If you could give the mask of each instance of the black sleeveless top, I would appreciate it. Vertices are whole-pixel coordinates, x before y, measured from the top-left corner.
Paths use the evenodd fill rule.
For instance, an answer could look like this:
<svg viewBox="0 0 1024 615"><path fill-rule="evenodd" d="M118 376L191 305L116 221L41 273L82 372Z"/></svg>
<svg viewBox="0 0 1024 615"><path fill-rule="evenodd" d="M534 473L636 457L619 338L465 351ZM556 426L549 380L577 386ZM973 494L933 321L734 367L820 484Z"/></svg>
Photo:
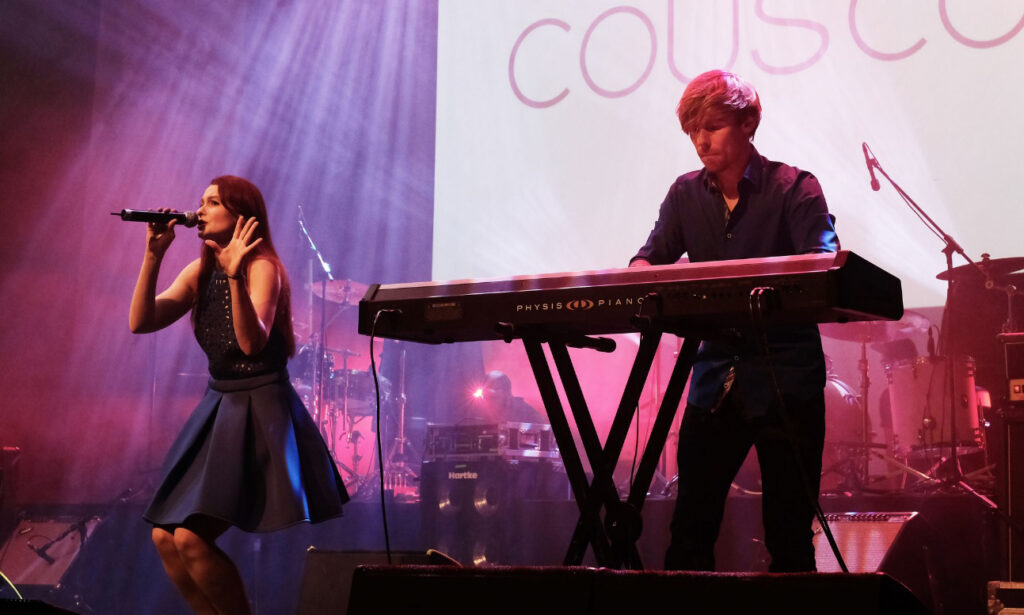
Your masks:
<svg viewBox="0 0 1024 615"><path fill-rule="evenodd" d="M206 288L201 290L195 311L195 337L208 359L210 376L219 379L237 379L277 372L286 367L288 358L284 336L276 326L272 328L268 342L260 352L252 356L245 355L238 344L234 333L229 282L224 272L213 271Z"/></svg>

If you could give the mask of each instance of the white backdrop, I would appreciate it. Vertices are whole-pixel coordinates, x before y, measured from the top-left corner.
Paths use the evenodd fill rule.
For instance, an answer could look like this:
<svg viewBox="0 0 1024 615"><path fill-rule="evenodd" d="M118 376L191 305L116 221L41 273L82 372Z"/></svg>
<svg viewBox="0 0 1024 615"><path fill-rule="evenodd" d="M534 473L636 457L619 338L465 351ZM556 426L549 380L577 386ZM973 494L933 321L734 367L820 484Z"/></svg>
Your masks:
<svg viewBox="0 0 1024 615"><path fill-rule="evenodd" d="M941 242L925 228L882 177L882 190L872 193L860 146L867 141L885 170L976 260L985 251L995 258L1021 255L1022 200L1016 188L1024 168L1021 162L1024 37L1024 0L853 0L849 2L784 0L658 1L441 0L439 17L433 278L440 279L500 276L623 266L646 238L673 178L700 165L673 113L688 79L715 67L739 73L753 83L761 95L765 116L754 142L763 155L813 171L823 185L844 246L902 278L907 307L941 305L945 286L934 278L944 267Z"/></svg>

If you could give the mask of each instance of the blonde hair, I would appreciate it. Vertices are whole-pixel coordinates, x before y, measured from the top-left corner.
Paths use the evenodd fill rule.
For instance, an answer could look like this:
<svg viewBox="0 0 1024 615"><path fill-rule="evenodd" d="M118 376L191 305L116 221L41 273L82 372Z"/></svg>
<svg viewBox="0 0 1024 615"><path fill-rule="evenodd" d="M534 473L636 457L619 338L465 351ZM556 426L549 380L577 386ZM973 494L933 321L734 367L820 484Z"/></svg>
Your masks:
<svg viewBox="0 0 1024 615"><path fill-rule="evenodd" d="M688 84L678 104L676 111L682 130L688 135L700 126L709 113L718 112L725 112L731 115L737 123L742 123L749 118L755 119L751 138L756 130L761 120L761 106L758 94L752 85L735 74L718 70L712 70L699 75Z"/></svg>

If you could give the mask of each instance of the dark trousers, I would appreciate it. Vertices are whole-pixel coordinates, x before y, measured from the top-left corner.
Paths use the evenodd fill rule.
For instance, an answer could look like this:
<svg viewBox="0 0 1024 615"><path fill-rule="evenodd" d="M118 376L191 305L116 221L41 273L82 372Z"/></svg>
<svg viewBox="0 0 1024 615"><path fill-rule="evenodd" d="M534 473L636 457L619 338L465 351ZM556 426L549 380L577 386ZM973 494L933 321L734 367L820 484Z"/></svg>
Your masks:
<svg viewBox="0 0 1024 615"><path fill-rule="evenodd" d="M819 487L824 436L824 396L822 392L808 400L787 400L787 411L794 433L789 434L776 410L766 417L751 418L750 413L734 395L729 395L714 413L688 405L680 427L678 451L678 495L671 525L671 541L664 566L670 570L715 570L714 550L731 484L752 445L756 448L762 476L762 516L765 532L765 544L770 555L772 572L815 571L812 525L814 508L808 497L808 489L816 501ZM801 478L801 470L805 473L807 488Z"/></svg>

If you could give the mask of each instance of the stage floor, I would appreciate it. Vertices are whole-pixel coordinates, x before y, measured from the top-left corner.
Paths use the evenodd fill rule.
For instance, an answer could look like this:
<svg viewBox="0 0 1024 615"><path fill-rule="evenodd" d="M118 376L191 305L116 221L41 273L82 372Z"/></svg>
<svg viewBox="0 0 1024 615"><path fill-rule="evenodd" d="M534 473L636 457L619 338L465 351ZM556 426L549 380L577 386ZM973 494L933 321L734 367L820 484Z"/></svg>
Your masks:
<svg viewBox="0 0 1024 615"><path fill-rule="evenodd" d="M903 583L937 614L984 614L986 581L1002 579L1003 550L998 519L972 496L959 494L822 497L825 512L917 511L918 515L885 549L889 549L883 570ZM140 516L145 502L132 501L103 506L49 506L23 509L21 523L60 521L71 524L86 518L99 519L78 552L69 554L70 560L59 586L29 585L24 593L79 612L130 613L187 613L165 578L149 540L149 529ZM565 500L491 502L490 507L478 505L449 514L437 512L438 502L388 502L387 522L391 551L424 553L429 547L447 553L464 565L560 566L578 517L576 502ZM258 613L293 613L298 602L308 547L323 551L380 553L386 548L379 501L356 501L346 506L344 517L314 526L305 525L262 536L233 531L222 537L222 546L238 563ZM717 547L718 569L724 572L761 572L767 570L767 555L763 547L759 496L731 496ZM643 532L637 544L645 569L660 570L674 501L667 498L651 498L643 505ZM4 572L18 583L19 546L15 532L7 532L0 562L8 561ZM583 565L595 565L589 549ZM829 546L821 541L818 553Z"/></svg>

